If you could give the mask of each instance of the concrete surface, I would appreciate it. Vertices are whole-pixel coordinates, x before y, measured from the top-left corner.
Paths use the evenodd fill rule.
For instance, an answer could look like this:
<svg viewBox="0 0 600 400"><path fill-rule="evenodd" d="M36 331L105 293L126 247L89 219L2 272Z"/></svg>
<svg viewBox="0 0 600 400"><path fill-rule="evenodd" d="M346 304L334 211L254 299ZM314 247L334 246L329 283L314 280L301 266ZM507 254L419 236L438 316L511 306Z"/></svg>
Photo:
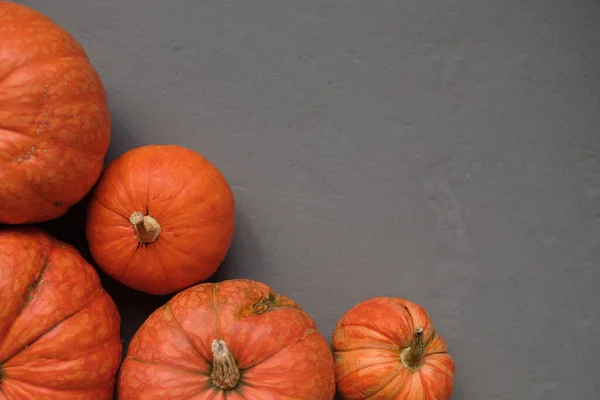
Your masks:
<svg viewBox="0 0 600 400"><path fill-rule="evenodd" d="M239 225L231 252L215 280L238 277L261 280L298 301L315 319L328 339L338 318L355 303L382 294L408 298L426 307L458 363L454 400L599 399L600 292L600 3L594 0L318 1L264 0L260 1L130 0L24 0L25 4L47 13L82 42L108 88L115 129L108 162L130 148L150 143L179 143L203 153L223 171L236 193ZM126 343L149 313L167 300L163 297L141 296L134 303L132 293L104 276L105 284L120 306ZM46 226L86 250L80 236L67 233L81 228L81 205L62 219Z"/></svg>

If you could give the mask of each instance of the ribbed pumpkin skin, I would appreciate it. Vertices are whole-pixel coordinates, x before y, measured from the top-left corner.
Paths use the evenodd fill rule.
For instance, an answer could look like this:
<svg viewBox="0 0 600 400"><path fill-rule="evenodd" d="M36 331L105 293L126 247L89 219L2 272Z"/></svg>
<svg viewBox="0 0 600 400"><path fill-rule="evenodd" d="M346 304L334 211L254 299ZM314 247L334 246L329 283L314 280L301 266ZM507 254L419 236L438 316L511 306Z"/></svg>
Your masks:
<svg viewBox="0 0 600 400"><path fill-rule="evenodd" d="M111 124L106 95L102 82L83 49L71 35L48 18L33 9L14 3L0 0L0 223L13 224L42 222L59 217L89 192L101 173L109 144Z"/></svg>
<svg viewBox="0 0 600 400"><path fill-rule="evenodd" d="M92 195L88 208L86 230L91 253L99 266L115 279L132 288L154 294L165 294L174 292L205 280L218 269L231 244L235 223L235 205L233 193L220 171L200 154L185 147L174 145L147 145L127 151L107 167ZM154 242L140 243L130 217L135 213L140 213L156 220L162 230Z"/></svg>
<svg viewBox="0 0 600 400"><path fill-rule="evenodd" d="M426 312L421 306L404 299L385 297L376 297L360 303L346 312L338 322L334 331L332 343L334 352L336 379L338 391L344 400L449 400L452 394L455 365L444 341L434 330L433 324ZM408 351L415 342L415 332L416 328L422 328L423 345L425 345L422 364L416 371L406 367L401 358L402 351Z"/></svg>
<svg viewBox="0 0 600 400"><path fill-rule="evenodd" d="M0 230L0 400L113 400L117 372L121 361L122 349L120 338L120 317L114 302L101 286L97 273L80 255L74 248L53 238L37 228L23 227Z"/></svg>
<svg viewBox="0 0 600 400"><path fill-rule="evenodd" d="M133 337L119 375L118 396L120 400L166 400L183 399L206 400L290 400L294 399L333 400L335 392L335 384L332 355L326 341L318 331L315 322L293 300L276 294L264 283L236 278L216 284L206 283L194 286L179 293L147 319ZM241 372L241 379L233 390L222 390L215 387L211 378L213 359L211 344L216 339L221 339L227 344Z"/></svg>

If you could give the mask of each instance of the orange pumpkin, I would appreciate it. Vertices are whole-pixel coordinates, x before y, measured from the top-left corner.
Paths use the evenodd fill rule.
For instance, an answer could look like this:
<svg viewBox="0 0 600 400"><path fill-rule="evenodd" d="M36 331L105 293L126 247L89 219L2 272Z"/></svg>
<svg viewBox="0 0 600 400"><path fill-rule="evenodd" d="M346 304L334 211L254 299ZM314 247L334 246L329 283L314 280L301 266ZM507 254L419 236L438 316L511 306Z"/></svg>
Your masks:
<svg viewBox="0 0 600 400"><path fill-rule="evenodd" d="M97 273L80 255L73 247L59 241L37 228L9 228L0 232L0 400L37 399L35 400L112 400L114 394L117 372L122 358L122 345L120 339L120 317L114 302L102 287Z"/></svg>
<svg viewBox="0 0 600 400"><path fill-rule="evenodd" d="M326 341L318 331L315 322L292 300L277 294L265 284L249 280L237 279L214 284L208 282L183 290L151 315L134 335L119 374L118 395L119 400L166 400L173 399L218 400L273 400L292 399L333 400L335 392L335 383L332 354Z"/></svg>
<svg viewBox="0 0 600 400"><path fill-rule="evenodd" d="M93 257L104 271L115 279L132 288L154 294L165 294L177 291L208 278L218 269L230 246L234 230L234 196L224 177L216 167L195 151L176 145L147 145L128 151L108 166L94 191L88 208L86 229L89 246Z"/></svg>
<svg viewBox="0 0 600 400"><path fill-rule="evenodd" d="M105 90L99 77L83 49L72 36L45 16L30 8L14 3L0 0L0 223L15 224L41 222L59 217L89 192L100 176L109 144L111 123Z"/></svg>
<svg viewBox="0 0 600 400"><path fill-rule="evenodd" d="M421 306L403 299L384 297L377 297L365 301L348 310L338 322L335 329L332 342L335 359L335 371L338 390L344 400L417 400L449 400L452 394L455 365L444 341L435 330L427 313Z"/></svg>

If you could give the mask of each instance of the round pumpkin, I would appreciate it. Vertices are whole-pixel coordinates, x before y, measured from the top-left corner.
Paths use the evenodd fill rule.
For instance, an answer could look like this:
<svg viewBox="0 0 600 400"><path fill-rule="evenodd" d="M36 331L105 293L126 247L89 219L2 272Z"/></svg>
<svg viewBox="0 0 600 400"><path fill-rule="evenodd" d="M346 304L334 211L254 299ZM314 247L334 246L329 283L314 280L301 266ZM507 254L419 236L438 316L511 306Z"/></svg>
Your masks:
<svg viewBox="0 0 600 400"><path fill-rule="evenodd" d="M175 296L165 305L150 315L133 337L119 375L118 396L119 400L167 400L171 399L218 400L271 400L292 399L333 400L335 392L335 383L332 354L326 341L309 315L291 299L277 294L264 283L236 278L216 284L205 283L188 288Z"/></svg>
<svg viewBox="0 0 600 400"><path fill-rule="evenodd" d="M412 302L403 299L386 297L376 297L358 304L346 312L338 322L334 331L332 343L334 352L336 380L339 393L346 400L418 400L447 400L451 398L455 368L455 364L442 337L435 331L432 323L424 308Z"/></svg>
<svg viewBox="0 0 600 400"><path fill-rule="evenodd" d="M59 217L89 192L101 174L110 140L111 121L103 84L83 49L71 35L47 17L32 9L16 3L0 0L0 205L0 223L17 224L42 222Z"/></svg>
<svg viewBox="0 0 600 400"><path fill-rule="evenodd" d="M103 289L97 273L80 255L74 248L55 239L38 228L23 227L0 230L0 400L34 399L39 400L109 400L113 398L117 373L121 361L122 347L120 339L120 317L113 300Z"/></svg>
<svg viewBox="0 0 600 400"><path fill-rule="evenodd" d="M92 255L100 267L113 278L134 289L154 294L165 294L174 292L205 280L216 272L230 247L234 231L235 214L233 193L220 171L199 153L184 147L175 145L148 145L129 150L108 166L93 193L88 208L86 229L88 242Z"/></svg>

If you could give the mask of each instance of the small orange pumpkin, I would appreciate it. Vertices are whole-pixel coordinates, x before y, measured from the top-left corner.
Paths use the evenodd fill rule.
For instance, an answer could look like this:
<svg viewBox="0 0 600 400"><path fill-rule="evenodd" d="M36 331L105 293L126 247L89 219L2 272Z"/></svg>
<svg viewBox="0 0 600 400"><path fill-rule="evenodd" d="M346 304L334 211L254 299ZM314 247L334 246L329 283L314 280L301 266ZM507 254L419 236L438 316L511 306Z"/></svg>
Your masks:
<svg viewBox="0 0 600 400"><path fill-rule="evenodd" d="M90 191L102 172L111 134L111 121L104 86L81 45L67 32L47 17L31 8L8 1L0 1L0 223L17 224L44 222L61 216Z"/></svg>
<svg viewBox="0 0 600 400"><path fill-rule="evenodd" d="M187 289L177 294L165 305L154 312L137 331L129 345L127 355L121 367L118 380L118 400L168 400L172 399L223 400L334 400L335 382L331 350L312 318L291 299L276 293L264 283L237 278L218 283L203 283Z"/></svg>
<svg viewBox="0 0 600 400"><path fill-rule="evenodd" d="M152 294L165 294L174 292L207 279L218 269L231 244L235 223L234 196L224 177L218 169L200 154L185 147L174 145L147 145L126 152L107 167L91 197L87 213L86 233L91 253L101 269L115 279L132 288Z"/></svg>
<svg viewBox="0 0 600 400"><path fill-rule="evenodd" d="M384 297L376 297L358 304L345 313L336 325L332 342L334 352L336 380L338 390L344 400L416 400L450 400L452 392L455 364L443 339L434 330L433 325L426 311L420 306L404 299Z"/></svg>

